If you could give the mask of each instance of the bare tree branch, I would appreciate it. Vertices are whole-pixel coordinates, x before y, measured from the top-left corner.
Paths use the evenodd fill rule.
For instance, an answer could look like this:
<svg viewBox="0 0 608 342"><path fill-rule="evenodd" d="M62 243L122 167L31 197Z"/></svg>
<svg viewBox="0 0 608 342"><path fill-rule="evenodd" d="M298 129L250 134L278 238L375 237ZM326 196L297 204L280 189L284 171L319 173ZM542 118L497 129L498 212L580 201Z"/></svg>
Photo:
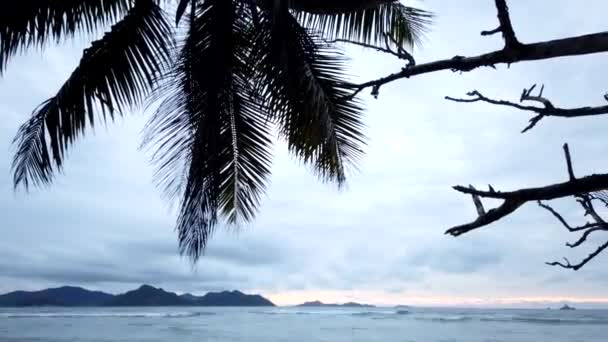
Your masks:
<svg viewBox="0 0 608 342"><path fill-rule="evenodd" d="M477 68L487 66L494 67L499 64L510 64L528 61L541 60L562 57L608 52L608 31L547 41L525 44L518 41L511 23L506 0L495 0L497 9L500 26L494 30L481 32L485 36L501 32L506 43L503 49L471 57L455 56L449 59L444 59L417 65L411 65L397 72L378 79L358 84L350 84L353 91L360 92L363 88L374 87L378 89L383 85L401 79L423 74L446 70L462 72L467 72Z"/></svg>
<svg viewBox="0 0 608 342"><path fill-rule="evenodd" d="M566 142L563 146L564 153L567 165L567 168L570 181L575 181L576 179L573 169L571 157L568 144Z"/></svg>
<svg viewBox="0 0 608 342"><path fill-rule="evenodd" d="M495 0L495 4L497 9L497 16L500 24L499 29L503 34L503 38L505 42L505 49L515 49L522 45L517 39L513 28L511 22L507 4L505 0Z"/></svg>
<svg viewBox="0 0 608 342"><path fill-rule="evenodd" d="M508 192L494 191L473 190L467 187L461 186L455 186L454 189L460 192L471 195L476 194L483 198L503 199L504 200L508 199L519 198L527 202L530 201L549 200L576 195L580 193L600 191L608 188L608 174L593 174L591 175L576 179L576 181L568 181L535 188L526 188Z"/></svg>
<svg viewBox="0 0 608 342"><path fill-rule="evenodd" d="M541 103L543 107L525 105L505 100L498 100L486 97L478 91L474 90L466 94L470 98L457 98L446 96L445 99L451 101L463 103L482 102L490 103L490 104L515 108L523 111L527 111L537 113L534 117L529 120L529 124L521 131L524 133L535 127L538 122L545 117L552 117L573 118L577 117L601 115L608 114L608 105L593 107L588 106L584 107L568 108L561 108L554 106L552 102L543 96L544 85L537 96L530 95L537 85L534 85L528 89L524 88L519 102L530 101Z"/></svg>
<svg viewBox="0 0 608 342"><path fill-rule="evenodd" d="M390 46L389 40L389 36L385 36L387 46L383 47L375 45L346 39L336 39L326 42L329 43L341 43L354 45L374 50L380 52L390 54L400 59L408 61L409 65L414 65L415 61L412 55L403 48L398 46L398 50L394 51Z"/></svg>
<svg viewBox="0 0 608 342"><path fill-rule="evenodd" d="M445 233L454 236L458 236L487 225L505 217L512 213L521 206L534 198L541 197L548 199L556 198L554 192L564 187L564 184L575 184L591 176L577 179L574 174L571 157L568 145L564 144L563 148L568 171L569 182L549 186L541 188L525 189L510 192L496 192L491 186L489 191L479 191L472 186L466 187L454 187L459 191L472 195L478 212L478 218L472 222L450 228ZM570 194L577 198L577 202L585 209L585 216L591 216L594 222L589 222L581 226L573 227L552 207L537 200L539 206L550 212L568 231L573 232L583 231L582 235L573 243L566 243L567 247L574 248L581 246L591 234L600 231L608 232L608 223L598 214L593 205L594 199L606 204L604 200L587 193L576 192ZM548 265L557 266L569 269L577 270L581 268L608 247L608 241L580 262L573 265L568 259L564 258L565 262L549 262ZM498 207L485 212L482 205L481 198L487 198L504 199L503 203Z"/></svg>
<svg viewBox="0 0 608 342"><path fill-rule="evenodd" d="M566 246L573 248L580 246L583 242L585 242L588 236L592 233L598 231L607 231L606 227L595 227L597 228L592 228L585 231L583 234L576 242L572 243L566 243Z"/></svg>
<svg viewBox="0 0 608 342"><path fill-rule="evenodd" d="M498 27L492 30L484 31L481 32L482 37L483 36L489 36L497 33L502 32L501 27Z"/></svg>
<svg viewBox="0 0 608 342"><path fill-rule="evenodd" d="M555 210L550 206L546 204L542 203L542 201L538 201L538 205L548 211L560 221L568 231L573 232L580 231L592 228L598 227L600 225L596 223L589 223L589 222L581 226L575 227L573 227L567 223L567 221Z"/></svg>
<svg viewBox="0 0 608 342"><path fill-rule="evenodd" d="M486 214L486 212L482 202L481 201L480 197L477 195L473 194L471 196L479 216L482 216ZM475 189L472 185L468 185L471 189Z"/></svg>
<svg viewBox="0 0 608 342"><path fill-rule="evenodd" d="M597 248L597 250L590 254L584 259L580 262L576 264L571 264L568 259L564 258L566 262L565 264L560 262L548 262L545 264L553 266L559 266L563 268L570 269L577 271L598 255L604 250L608 247L608 242L607 242Z"/></svg>
<svg viewBox="0 0 608 342"><path fill-rule="evenodd" d="M591 216L596 223L603 225L607 225L606 221L598 214L593 205L592 199L593 198L586 194L584 195L576 196L578 197L577 201L585 210L585 216Z"/></svg>
<svg viewBox="0 0 608 342"><path fill-rule="evenodd" d="M598 214L593 205L592 201L599 198L596 198L592 195L586 194L581 195L577 195L577 201L585 210L585 216L590 215L595 222L593 223L588 223L576 230L584 230L584 233L580 236L578 240L573 243L566 243L566 247L575 248L583 244L592 233L599 231L608 231L608 225L604 219ZM558 266L569 269L578 270L598 255L605 249L608 248L608 241L603 245L602 245L580 262L576 264L571 264L568 259L564 258L567 263L555 262L546 263L549 265ZM549 210L564 223L563 218L552 209ZM543 206L546 208L549 206Z"/></svg>
<svg viewBox="0 0 608 342"><path fill-rule="evenodd" d="M491 209L482 215L479 215L477 219L469 223L453 227L449 229L445 232L446 235L459 236L481 227L488 225L511 214L527 201L513 198L505 199L503 203L499 207Z"/></svg>
<svg viewBox="0 0 608 342"><path fill-rule="evenodd" d="M481 202L481 198L502 199L503 203L498 207L490 210L483 214L479 213L478 218L472 222L450 228L444 233L453 236L458 236L490 224L511 214L524 204L533 201L539 202L542 207L548 210L559 219L562 224L571 231L583 230L589 228L594 228L606 224L597 214L593 207L589 198L582 195L602 190L608 188L608 174L591 175L580 178L575 178L572 169L570 152L567 143L564 147L564 152L569 174L569 180L565 182L534 188L527 188L506 192L496 191L492 188L488 191L478 190L471 186L467 187L463 186L455 186L454 189L465 194L477 196ZM581 200L581 205L585 208L586 212L594 218L596 225L585 226L572 228L555 210L539 201L546 201L569 196L578 196Z"/></svg>
<svg viewBox="0 0 608 342"><path fill-rule="evenodd" d="M595 211L592 201L598 199L608 207L608 173L588 175L580 178L576 178L568 144L563 145L568 175L568 181L543 186L503 192L494 190L491 185L487 191L479 190L472 186L454 186L455 190L471 196L477 212L477 218L470 222L450 228L444 233L454 236L458 236L488 225L510 215L528 202L537 201L538 205L551 213L570 232L583 232L575 242L565 244L572 249L584 244L592 234L599 231L608 231L608 223ZM385 48L356 43L358 45L386 52L408 61L408 64L399 71L378 79L358 84L349 84L353 97L366 88L371 88L373 97L377 97L382 86L400 79L446 70L454 72L468 72L481 67L490 67L494 68L498 65L550 59L559 57L574 56L608 52L608 31L526 44L519 41L511 22L507 0L495 0L499 26L494 29L480 32L482 36L490 36L500 32L504 41L504 48L474 56L459 56L420 64L416 64L413 56L397 45L398 51L393 50L387 37ZM483 102L534 113L523 133L535 127L543 118L550 116L568 118L608 114L608 105L591 107L564 108L556 107L544 94L544 84L535 95L536 84L528 88L524 88L518 102L488 98L475 89L467 94L468 98L445 97L447 100L464 103ZM585 216L589 216L594 220L583 225L574 227L568 224L561 214L544 202L573 195L585 210ZM608 247L607 242L577 264L573 264L566 258L561 262L552 262L547 264L570 269L578 270ZM484 209L483 199L492 199L503 200L500 205L489 210ZM608 102L608 93L603 97Z"/></svg>
<svg viewBox="0 0 608 342"><path fill-rule="evenodd" d="M423 74L446 70L468 72L480 67L492 67L499 64L512 64L527 61L541 60L562 57L608 52L608 31L604 32L528 44L522 44L516 48L498 50L471 57L457 56L447 59L430 62L404 68L400 71L378 79L358 84L352 84L350 88L359 89L384 85L397 80Z"/></svg>

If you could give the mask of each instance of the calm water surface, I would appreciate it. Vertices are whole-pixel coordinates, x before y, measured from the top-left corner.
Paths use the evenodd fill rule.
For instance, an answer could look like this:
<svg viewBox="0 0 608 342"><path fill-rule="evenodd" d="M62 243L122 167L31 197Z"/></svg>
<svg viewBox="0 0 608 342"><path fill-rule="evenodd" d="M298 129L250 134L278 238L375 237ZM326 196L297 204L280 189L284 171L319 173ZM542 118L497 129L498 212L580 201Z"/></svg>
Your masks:
<svg viewBox="0 0 608 342"><path fill-rule="evenodd" d="M138 341L142 342L207 341L259 342L286 341L308 342L313 341L434 341L448 342L549 341L556 342L567 341L608 342L608 311L594 310L561 311L551 310L509 310L427 309L413 308L401 311L386 308L370 309L280 308L222 308L162 307L162 308L26 308L13 309L0 308L0 342L46 341L53 342L101 342Z"/></svg>

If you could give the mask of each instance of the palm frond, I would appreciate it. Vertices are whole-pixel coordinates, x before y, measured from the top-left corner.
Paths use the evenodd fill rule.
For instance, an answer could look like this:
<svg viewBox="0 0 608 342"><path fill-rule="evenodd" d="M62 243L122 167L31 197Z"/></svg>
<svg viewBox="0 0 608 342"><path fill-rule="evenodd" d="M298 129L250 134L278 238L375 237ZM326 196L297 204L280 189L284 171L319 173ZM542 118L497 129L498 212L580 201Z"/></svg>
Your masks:
<svg viewBox="0 0 608 342"><path fill-rule="evenodd" d="M101 39L93 43L91 47L85 50L79 65L60 89L57 94L34 111L32 118L21 127L14 141L17 146L17 151L13 161L14 181L16 187L21 184L27 188L30 184L39 185L51 182L55 170L61 170L65 153L74 140L83 134L87 124L94 125L96 109L101 110L101 116L105 118L107 112L113 119L113 113L138 102L146 95L155 83L157 75L162 71L168 62L172 33L164 13L158 6L155 0L136 0L135 5L128 13L124 19L118 23Z"/></svg>
<svg viewBox="0 0 608 342"><path fill-rule="evenodd" d="M357 9L348 11L336 11L336 13L318 13L302 11L296 11L295 15L301 23L318 34L329 40L339 39L348 40L369 44L384 44L385 36L390 36L399 46L413 46L419 44L432 21L432 14L426 11L406 6L398 1L381 1L374 6L363 6Z"/></svg>
<svg viewBox="0 0 608 342"><path fill-rule="evenodd" d="M251 26L250 12L233 1L221 0L208 0L197 9L174 70L165 84L163 91L167 96L154 115L146 130L146 142L156 149L153 158L157 166L156 179L169 197L181 195L181 206L177 226L181 253L197 260L203 253L207 242L222 217L229 224L251 220L255 214L269 175L271 158L270 154L269 123L263 108L252 94L252 65L247 63L250 50L248 37Z"/></svg>
<svg viewBox="0 0 608 342"><path fill-rule="evenodd" d="M375 7L381 4L393 2L398 0L289 0L288 2L290 9L317 14L337 14L355 11L363 9ZM269 1L276 1L274 0L266 0ZM284 0L277 0L282 1Z"/></svg>
<svg viewBox="0 0 608 342"><path fill-rule="evenodd" d="M178 25L189 4L193 7L196 3L196 0L179 0L179 2L176 11L176 25Z"/></svg>
<svg viewBox="0 0 608 342"><path fill-rule="evenodd" d="M361 156L365 138L362 132L361 109L357 100L350 97L345 87L344 60L338 52L308 33L284 7L280 13L265 10L261 24L256 35L254 57L262 74L259 80L259 88L280 126L282 136L286 138L290 151L298 158L312 165L316 173L324 180L335 181L340 185L346 180L346 166L356 167Z"/></svg>
<svg viewBox="0 0 608 342"><path fill-rule="evenodd" d="M131 0L21 0L17 1L10 1L10 5L0 12L0 73L4 69L10 58L21 50L34 46L42 46L49 40L57 41L64 37L73 35L78 31L85 31L90 32L102 26L113 22L124 15L131 5Z"/></svg>

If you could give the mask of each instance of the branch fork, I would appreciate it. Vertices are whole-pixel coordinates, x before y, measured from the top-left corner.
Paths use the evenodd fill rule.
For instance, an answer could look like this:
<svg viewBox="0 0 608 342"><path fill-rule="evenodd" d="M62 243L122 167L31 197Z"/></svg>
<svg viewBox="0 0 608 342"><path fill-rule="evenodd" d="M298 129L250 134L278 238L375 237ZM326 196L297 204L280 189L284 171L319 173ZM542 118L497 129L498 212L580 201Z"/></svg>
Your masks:
<svg viewBox="0 0 608 342"><path fill-rule="evenodd" d="M450 228L446 231L446 235L458 236L488 225L509 215L528 202L536 201L540 207L548 211L570 232L584 232L577 241L565 244L571 248L575 248L583 244L591 234L600 231L608 232L608 224L597 212L593 204L593 200L598 200L608 207L608 192L602 190L608 189L608 175L593 175L579 178L575 176L568 144L564 144L563 148L568 178L567 182L536 188L521 189L516 191L506 192L495 191L493 187L489 186L489 191L482 191L475 189L472 185L466 186L455 186L454 189L465 194L471 195L479 216L472 222ZM580 226L571 226L554 208L542 202L567 196L574 196L585 211L585 216L589 216L594 220ZM608 247L608 241L580 262L575 264L570 263L567 258L564 262L552 262L547 264L554 266L559 266L570 269L578 270ZM483 198L499 199L504 200L502 204L495 208L485 211L482 201Z"/></svg>

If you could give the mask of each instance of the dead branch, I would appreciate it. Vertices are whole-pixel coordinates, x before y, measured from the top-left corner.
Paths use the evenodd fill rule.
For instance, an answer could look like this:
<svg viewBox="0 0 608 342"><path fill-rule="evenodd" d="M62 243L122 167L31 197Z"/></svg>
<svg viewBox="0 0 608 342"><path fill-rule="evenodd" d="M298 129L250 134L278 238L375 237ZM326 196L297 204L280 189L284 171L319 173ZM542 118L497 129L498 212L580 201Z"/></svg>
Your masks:
<svg viewBox="0 0 608 342"><path fill-rule="evenodd" d="M384 35L385 41L385 46L383 47L375 45L346 39L336 39L326 42L330 44L335 43L341 43L354 45L370 49L395 56L400 59L407 61L405 68L408 68L415 65L416 62L412 54L405 50L401 44L395 40L392 36L386 34ZM355 88L352 93L345 98L352 99L367 87ZM380 86L372 85L372 89L371 94L374 98L378 98ZM396 51L392 48L392 44L397 47Z"/></svg>
<svg viewBox="0 0 608 342"><path fill-rule="evenodd" d="M514 198L510 198L505 200L499 207L491 209L484 214L478 216L478 218L472 222L450 228L444 233L447 235L451 235L456 237L482 227L488 225L505 217L512 213L527 201Z"/></svg>
<svg viewBox="0 0 608 342"><path fill-rule="evenodd" d="M513 49L517 48L522 45L517 39L513 28L511 22L507 4L505 0L495 0L495 4L497 11L497 15L500 26L497 28L502 32L505 43L505 49Z"/></svg>
<svg viewBox="0 0 608 342"><path fill-rule="evenodd" d="M607 242L597 248L594 252L590 254L580 262L576 264L571 264L569 260L566 258L563 259L567 262L566 263L556 262L548 262L545 264L552 266L559 266L563 268L570 269L576 271L580 269L602 252L604 250L608 247L608 242Z"/></svg>
<svg viewBox="0 0 608 342"><path fill-rule="evenodd" d="M544 200L551 200L564 197L573 196L580 193L587 192L593 192L603 190L608 188L608 174L594 174L579 178L574 181L570 181L532 188L526 188L513 191L502 192L500 191L493 191L473 190L467 187L461 186L454 186L453 188L458 191L469 195L476 194L483 198L501 199L505 200L507 199L520 198L526 202Z"/></svg>
<svg viewBox="0 0 608 342"><path fill-rule="evenodd" d="M575 232L590 229L590 227L592 229L599 226L598 225L597 223L591 223L589 222L581 226L573 227L567 223L567 221L563 218L564 217L560 214L550 206L546 204L545 205L542 201L538 201L538 205L543 208L550 212L550 213L560 221L569 232Z"/></svg>
<svg viewBox="0 0 608 342"><path fill-rule="evenodd" d="M470 98L457 98L446 96L445 99L450 101L463 103L484 102L495 105L511 107L524 111L529 111L537 114L529 120L529 124L521 131L524 133L535 127L539 121L546 117L574 118L579 117L608 114L608 105L592 107L561 108L554 106L550 100L543 96L544 84L541 88L538 95L532 95L532 91L536 88L536 84L527 89L525 87L520 98L520 103L517 103L505 100L498 100L486 97L478 91L474 90L466 94ZM542 107L537 106L525 105L519 104L525 101L541 103Z"/></svg>
<svg viewBox="0 0 608 342"><path fill-rule="evenodd" d="M408 61L408 65L414 65L415 63L414 57L408 52L397 44L397 51L393 50L389 41L390 38L387 34L385 37L385 47L378 46L373 44L364 43L356 41L345 39L336 39L326 42L331 44L334 43L340 43L349 44L366 48L374 50L380 52L389 54L394 56L400 59Z"/></svg>
<svg viewBox="0 0 608 342"><path fill-rule="evenodd" d="M566 144L564 151L570 177L568 181L535 188L526 188L507 192L495 191L493 188L488 191L478 190L472 187L459 186L455 186L454 189L464 194L475 195L483 198L500 199L504 201L499 207L490 210L484 215L479 215L475 221L448 229L445 233L453 236L457 236L470 231L487 225L507 216L512 213L525 203L530 202L546 201L569 196L576 196L585 193L591 193L608 188L608 174L596 174L587 176L580 178L573 178L573 174L569 150ZM567 227L572 228L562 219L559 220Z"/></svg>
<svg viewBox="0 0 608 342"><path fill-rule="evenodd" d="M481 35L486 36L502 32L505 43L503 49L494 51L471 57L455 56L451 58L415 65L410 65L397 72L378 79L358 84L351 84L349 88L358 93L363 89L373 87L378 90L382 86L400 79L409 78L413 76L445 70L449 70L457 72L468 72L481 67L494 67L501 64L509 65L520 62L542 60L560 57L594 54L608 51L608 31L559 39L526 44L522 43L517 39L510 19L506 0L495 0L499 27L489 31L483 31Z"/></svg>
<svg viewBox="0 0 608 342"><path fill-rule="evenodd" d="M461 72L468 72L481 67L491 67L501 64L512 64L522 62L549 59L553 58L608 52L608 32L603 32L529 44L523 44L515 48L498 50L471 57L457 56L451 58L417 65L405 68L400 71L378 79L358 84L352 84L350 88L357 89L366 88L374 86L382 86L400 79L409 78L413 76L446 70Z"/></svg>
<svg viewBox="0 0 608 342"><path fill-rule="evenodd" d="M498 27L492 30L482 31L481 34L483 36L488 36L501 32L501 27Z"/></svg>
<svg viewBox="0 0 608 342"><path fill-rule="evenodd" d="M486 213L485 209L482 202L481 201L480 197L478 195L472 194L472 199L477 210L479 216L485 215ZM474 190L476 189L471 185L469 185L470 188Z"/></svg>
<svg viewBox="0 0 608 342"><path fill-rule="evenodd" d="M530 188L507 192L495 191L492 186L488 191L477 190L471 184L467 187L461 186L453 187L458 191L472 196L478 215L477 219L469 223L453 227L447 230L446 235L458 236L488 225L509 215L527 202L536 201L538 205L548 211L570 232L584 232L574 243L566 243L567 247L574 248L581 246L588 238L592 234L599 231L608 231L608 224L598 213L593 204L593 200L598 200L606 205L608 202L603 199L604 193L600 191L598 196L593 194L608 187L608 174L600 175L593 175L580 178L576 178L568 145L564 143L563 147L569 181L537 188ZM549 205L542 202L568 196L574 196L585 211L585 216L590 216L593 221L580 226L573 227L554 209ZM608 247L608 242L577 264L572 264L564 257L565 263L559 262L546 263L553 266L559 266L570 269L578 270ZM503 204L486 212L482 202L482 198L503 199Z"/></svg>
<svg viewBox="0 0 608 342"><path fill-rule="evenodd" d="M587 241L590 235L600 231L608 231L608 223L598 214L593 205L593 200L599 200L608 207L608 174L593 174L579 178L575 176L571 155L567 143L563 147L569 179L564 182L538 187L503 192L494 190L490 185L488 191L479 190L472 186L454 186L455 190L471 196L477 212L477 218L471 222L450 228L444 233L454 236L458 236L488 225L510 215L526 203L534 201L540 206L548 211L570 232L583 232L575 242L565 244L571 248L579 247ZM407 65L399 71L378 79L358 84L349 84L353 97L366 88L371 88L373 97L377 97L382 86L400 79L446 70L457 72L468 72L481 67L494 67L501 64L511 65L515 63L589 54L608 52L608 31L526 44L518 40L511 22L506 0L495 0L499 26L495 29L481 32L481 36L489 36L501 32L505 47L501 49L470 57L460 56L420 64L416 64L412 56L397 45L398 51L393 50L387 37L386 48L356 44L392 54L408 61ZM468 98L445 97L450 101L467 103L476 102L483 102L535 113L523 133L533 128L544 118L550 116L568 118L608 114L608 106L565 108L556 107L544 94L544 85L541 86L537 94L533 94L536 84L528 88L524 88L518 103L512 101L492 99L475 90L467 93ZM574 196L585 211L585 216L590 216L593 221L580 226L571 226L554 208L542 202L570 196ZM578 270L608 247L607 241L577 264L573 264L566 258L561 262L552 262L547 264L575 270ZM484 209L483 198L503 200L500 205L489 210ZM608 93L603 97L608 102Z"/></svg>
<svg viewBox="0 0 608 342"><path fill-rule="evenodd" d="M577 196L577 201L585 210L585 216L590 215L593 217L594 222L588 222L581 226L574 228L567 224L564 218L554 209L550 206L539 201L538 205L547 210L555 217L571 232L584 231L578 240L573 243L566 243L567 247L574 248L579 246L586 241L590 234L599 231L608 231L608 225L595 210L591 201L596 198L588 194L587 194Z"/></svg>
<svg viewBox="0 0 608 342"><path fill-rule="evenodd" d="M571 157L568 144L567 143L563 145L563 147L564 153L567 165L567 168L570 181L575 181L576 179L573 169Z"/></svg>
<svg viewBox="0 0 608 342"><path fill-rule="evenodd" d="M587 237L592 233L598 231L606 231L606 228L602 226L594 228L593 228L586 230L583 234L576 242L572 243L566 243L566 247L567 246L571 248L574 248L579 246L586 241Z"/></svg>

